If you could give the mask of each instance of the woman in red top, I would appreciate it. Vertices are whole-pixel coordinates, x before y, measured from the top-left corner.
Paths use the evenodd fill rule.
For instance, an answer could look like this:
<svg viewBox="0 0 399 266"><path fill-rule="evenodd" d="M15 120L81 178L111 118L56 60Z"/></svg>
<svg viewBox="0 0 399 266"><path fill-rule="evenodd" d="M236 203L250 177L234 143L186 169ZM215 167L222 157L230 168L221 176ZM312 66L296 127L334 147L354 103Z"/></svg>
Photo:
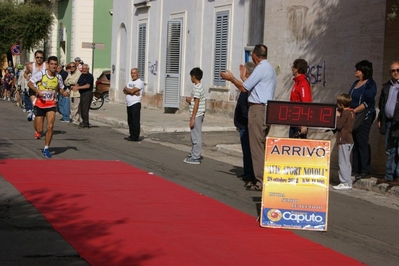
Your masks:
<svg viewBox="0 0 399 266"><path fill-rule="evenodd" d="M293 62L292 71L294 78L294 83L293 87L291 91L290 100L292 102L312 102L312 93L309 81L307 79L306 74L308 67L307 62L303 59L297 59ZM290 127L289 134L289 138L307 138L307 126L294 126Z"/></svg>

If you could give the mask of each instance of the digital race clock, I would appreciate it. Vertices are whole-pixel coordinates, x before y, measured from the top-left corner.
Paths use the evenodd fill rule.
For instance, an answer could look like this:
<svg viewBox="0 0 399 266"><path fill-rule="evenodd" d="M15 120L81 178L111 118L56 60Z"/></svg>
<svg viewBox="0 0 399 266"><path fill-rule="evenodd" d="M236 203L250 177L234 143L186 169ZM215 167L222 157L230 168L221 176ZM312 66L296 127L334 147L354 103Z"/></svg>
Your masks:
<svg viewBox="0 0 399 266"><path fill-rule="evenodd" d="M297 126L317 127L328 128L336 128L336 104L311 103L299 102L275 101L268 101L267 105L266 124L275 124Z"/></svg>

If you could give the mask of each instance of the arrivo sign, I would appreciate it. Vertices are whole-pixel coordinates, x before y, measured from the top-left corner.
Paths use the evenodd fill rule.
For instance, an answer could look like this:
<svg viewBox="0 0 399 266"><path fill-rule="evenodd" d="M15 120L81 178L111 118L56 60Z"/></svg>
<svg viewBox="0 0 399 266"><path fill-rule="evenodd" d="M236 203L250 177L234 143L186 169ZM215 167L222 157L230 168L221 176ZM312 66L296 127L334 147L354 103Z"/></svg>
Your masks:
<svg viewBox="0 0 399 266"><path fill-rule="evenodd" d="M18 44L14 44L11 48L11 53L14 55L20 55L20 46Z"/></svg>

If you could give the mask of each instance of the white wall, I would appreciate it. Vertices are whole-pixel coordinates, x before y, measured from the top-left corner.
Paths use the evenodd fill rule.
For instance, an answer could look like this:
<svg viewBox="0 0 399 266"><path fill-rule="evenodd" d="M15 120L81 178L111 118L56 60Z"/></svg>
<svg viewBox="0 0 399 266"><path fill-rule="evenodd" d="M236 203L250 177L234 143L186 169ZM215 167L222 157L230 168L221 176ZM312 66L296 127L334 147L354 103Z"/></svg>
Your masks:
<svg viewBox="0 0 399 266"><path fill-rule="evenodd" d="M72 0L72 17L71 40L71 56L70 61L73 61L75 57L80 57L85 63L89 65L91 72L92 70L92 49L86 48L82 48L82 42L93 42L93 16L94 0Z"/></svg>
<svg viewBox="0 0 399 266"><path fill-rule="evenodd" d="M238 67L244 60L245 34L244 29L246 1L234 0L217 0L213 1L193 0L173 0L153 1L149 2L150 7L137 9L134 4L142 1L119 0L114 2L113 11L113 27L111 64L116 66L111 86L116 91L114 101L124 102L123 94L119 93L121 89L120 73L121 67L117 65L119 53L127 57L127 65L124 71L137 66L137 34L138 23L147 22L147 56L146 60L148 65L145 76L146 89L145 87L146 96L149 97L163 94L165 78L165 60L167 31L167 21L171 19L183 19L183 29L180 96L187 96L191 93L192 85L189 75L190 70L195 67L200 67L205 73L202 81L207 92L206 99L216 99L228 102L235 102L237 92L236 88L232 88L228 82L226 87L215 90L208 89L212 86L213 48L215 25L214 19L216 11L230 9L230 37L231 44L229 48L229 67L238 73ZM127 33L127 50L118 52L118 32L121 24L126 25ZM162 107L162 102L154 101L152 104ZM130 77L127 71L126 78Z"/></svg>
<svg viewBox="0 0 399 266"><path fill-rule="evenodd" d="M278 87L276 96L280 99L289 99L289 93L292 83L291 66L293 61L298 58L306 59L311 69L310 81L312 82L314 100L320 102L335 102L336 96L341 93L348 92L351 85L355 80L354 73L356 63L364 59L372 61L374 70L374 79L378 85L382 84L382 58L384 50L385 0L344 1L340 0L321 1L317 0L293 0L289 1L277 0L268 0L266 4L265 39L265 43L269 48L269 59L273 64L281 66L281 73L278 78Z"/></svg>

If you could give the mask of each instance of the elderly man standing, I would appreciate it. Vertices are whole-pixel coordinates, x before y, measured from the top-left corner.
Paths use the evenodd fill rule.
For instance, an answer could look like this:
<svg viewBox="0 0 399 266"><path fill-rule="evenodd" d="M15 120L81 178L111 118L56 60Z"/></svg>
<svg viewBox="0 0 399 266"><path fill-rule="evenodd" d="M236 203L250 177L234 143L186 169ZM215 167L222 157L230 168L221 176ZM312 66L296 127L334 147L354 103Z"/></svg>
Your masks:
<svg viewBox="0 0 399 266"><path fill-rule="evenodd" d="M132 141L139 141L140 129L140 119L142 91L144 89L144 85L143 81L139 77L139 70L136 68L131 68L131 79L124 88L123 91L126 96L127 112L128 121L129 129L129 137L126 137L125 140Z"/></svg>
<svg viewBox="0 0 399 266"><path fill-rule="evenodd" d="M267 59L267 48L264 44L259 44L254 47L252 54L252 61L257 65L251 75L247 77L247 71L244 65L240 65L240 77L244 82L236 79L230 71L220 73L222 78L231 82L241 91L249 91L248 104L249 108L248 115L248 128L251 153L256 180L246 188L252 190L261 190L262 188L264 169L265 143L266 137L269 131L269 127L266 124L266 106L269 100L273 100L277 82L275 70L274 69Z"/></svg>
<svg viewBox="0 0 399 266"><path fill-rule="evenodd" d="M77 65L74 61L69 64L70 70L70 72L64 82L64 83L70 94L70 122L76 125L79 125L80 121L80 114L79 109L80 99L80 95L79 91L70 91L69 89L77 83L81 74L81 72L77 69Z"/></svg>
<svg viewBox="0 0 399 266"><path fill-rule="evenodd" d="M89 119L89 110L90 106L93 96L93 91L94 79L93 75L89 71L90 67L86 64L83 64L82 69L82 73L79 78L77 84L71 87L71 90L75 92L79 90L80 96L80 103L79 105L82 122L79 124L79 128L90 128Z"/></svg>
<svg viewBox="0 0 399 266"><path fill-rule="evenodd" d="M394 61L389 68L391 79L383 85L380 96L379 104L378 127L381 134L385 135L385 147L387 156L385 177L377 179L376 185L384 183L387 183L392 186L399 186L399 113L399 61Z"/></svg>

